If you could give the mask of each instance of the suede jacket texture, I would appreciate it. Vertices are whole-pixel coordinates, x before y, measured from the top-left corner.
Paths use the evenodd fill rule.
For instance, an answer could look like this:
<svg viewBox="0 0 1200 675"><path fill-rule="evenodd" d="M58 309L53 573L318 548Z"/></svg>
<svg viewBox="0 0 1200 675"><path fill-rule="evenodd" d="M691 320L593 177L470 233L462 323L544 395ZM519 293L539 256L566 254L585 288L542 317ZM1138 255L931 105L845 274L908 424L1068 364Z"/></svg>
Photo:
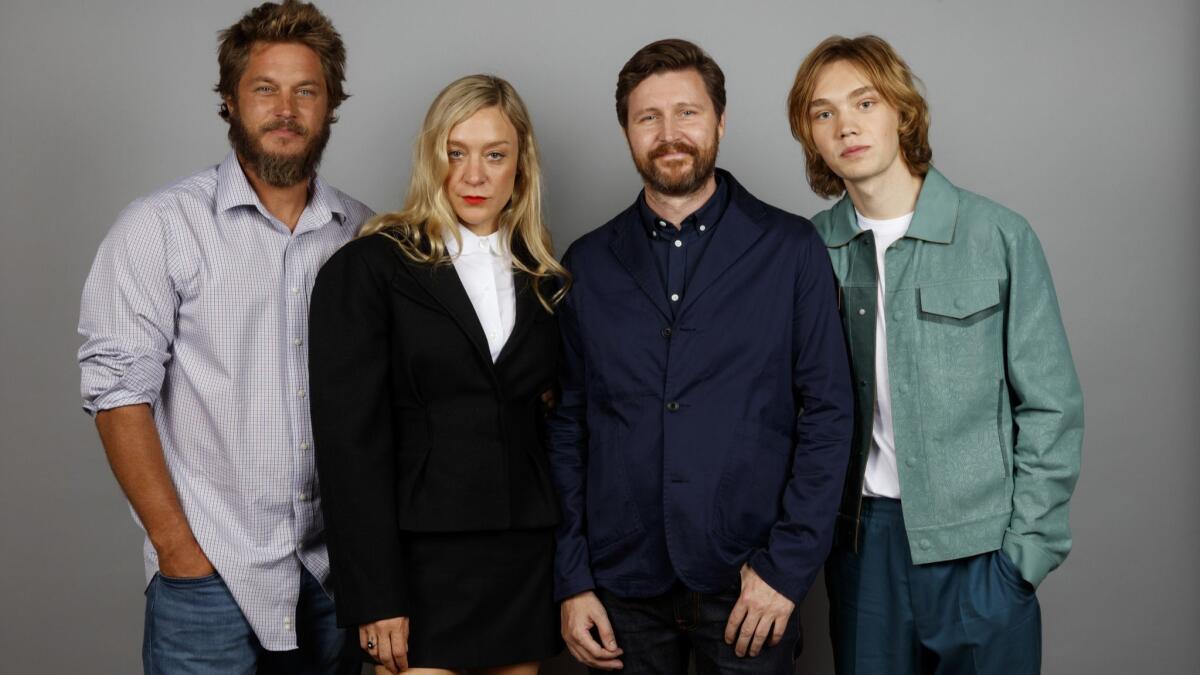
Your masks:
<svg viewBox="0 0 1200 675"><path fill-rule="evenodd" d="M926 176L909 230L885 252L885 307L876 308L877 269L873 233L858 229L854 207L847 195L812 220L827 246L839 283L839 308L850 349L857 405L854 444L838 521L836 544L857 548L862 479L870 445L875 394L874 360L876 311L886 311L888 364L901 498L913 564L933 563L1003 549L1016 564L1024 579L1036 586L1066 558L1072 542L1068 522L1069 501L1079 473L1083 430L1082 394L1064 330L1050 273L1038 239L1024 218L996 203L954 186L932 167Z"/></svg>

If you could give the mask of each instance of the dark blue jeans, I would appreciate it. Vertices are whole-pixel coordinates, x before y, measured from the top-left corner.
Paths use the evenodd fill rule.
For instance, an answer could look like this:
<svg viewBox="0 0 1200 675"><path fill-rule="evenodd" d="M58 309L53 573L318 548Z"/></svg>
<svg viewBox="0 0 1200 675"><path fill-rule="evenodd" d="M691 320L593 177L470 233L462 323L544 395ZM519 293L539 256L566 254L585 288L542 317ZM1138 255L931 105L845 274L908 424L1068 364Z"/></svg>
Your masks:
<svg viewBox="0 0 1200 675"><path fill-rule="evenodd" d="M683 675L687 673L689 659L694 656L697 675L736 674L752 674L791 675L794 671L794 661L800 638L799 607L790 617L781 643L775 647L765 646L757 657L737 657L733 646L724 642L725 628L740 590L736 585L724 592L709 595L695 592L678 583L670 592L651 598L622 598L602 589L595 591L605 608L619 646L624 652L621 659L625 667L619 672L623 675Z"/></svg>
<svg viewBox="0 0 1200 675"><path fill-rule="evenodd" d="M913 566L900 501L888 499L865 499L862 514L862 545L858 554L836 548L825 565L835 662L837 675L1032 675L1040 672L1041 648L1041 622L1039 605L1033 588L1021 578L1013 562L1000 550L961 559Z"/></svg>
<svg viewBox="0 0 1200 675"><path fill-rule="evenodd" d="M339 675L359 672L360 665L347 645L347 632L337 628L333 603L313 576L304 569L296 618L299 649L286 652L271 652L263 649L225 584L217 574L195 579L172 579L158 573L147 587L143 650L144 675L249 675L270 673L316 675ZM349 646L358 646L356 634Z"/></svg>

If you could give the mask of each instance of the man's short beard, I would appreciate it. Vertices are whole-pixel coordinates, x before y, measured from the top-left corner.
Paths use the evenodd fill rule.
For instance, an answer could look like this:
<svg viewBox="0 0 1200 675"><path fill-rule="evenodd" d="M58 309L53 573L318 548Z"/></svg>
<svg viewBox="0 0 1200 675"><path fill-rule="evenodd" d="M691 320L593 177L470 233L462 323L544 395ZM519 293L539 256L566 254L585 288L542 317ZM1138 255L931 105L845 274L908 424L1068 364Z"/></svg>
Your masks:
<svg viewBox="0 0 1200 675"><path fill-rule="evenodd" d="M330 123L326 120L314 137L310 130L291 119L280 119L267 124L260 128L257 136L252 135L236 112L230 109L228 137L233 148L248 168L267 184L277 187L288 187L310 180L315 175L331 132ZM293 155L270 153L263 149L261 139L267 132L286 127L308 142L302 152Z"/></svg>
<svg viewBox="0 0 1200 675"><path fill-rule="evenodd" d="M714 173L716 160L719 148L719 138L714 134L713 141L709 148L705 151L683 141L662 144L653 149L645 158L634 155L635 165L648 187L659 194L676 197L688 196L701 189ZM692 166L690 171L676 178L671 176L660 170L655 161L659 157L673 153L686 153L692 157Z"/></svg>

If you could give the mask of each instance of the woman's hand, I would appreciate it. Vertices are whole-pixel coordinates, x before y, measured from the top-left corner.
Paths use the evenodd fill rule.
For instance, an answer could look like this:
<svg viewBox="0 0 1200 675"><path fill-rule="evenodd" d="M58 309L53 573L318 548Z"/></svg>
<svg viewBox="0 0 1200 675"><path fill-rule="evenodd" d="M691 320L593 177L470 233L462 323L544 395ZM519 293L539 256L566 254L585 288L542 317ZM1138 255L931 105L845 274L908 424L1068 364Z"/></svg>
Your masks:
<svg viewBox="0 0 1200 675"><path fill-rule="evenodd" d="M360 646L390 673L400 673L408 668L408 657L409 617L396 617L361 625L359 629Z"/></svg>

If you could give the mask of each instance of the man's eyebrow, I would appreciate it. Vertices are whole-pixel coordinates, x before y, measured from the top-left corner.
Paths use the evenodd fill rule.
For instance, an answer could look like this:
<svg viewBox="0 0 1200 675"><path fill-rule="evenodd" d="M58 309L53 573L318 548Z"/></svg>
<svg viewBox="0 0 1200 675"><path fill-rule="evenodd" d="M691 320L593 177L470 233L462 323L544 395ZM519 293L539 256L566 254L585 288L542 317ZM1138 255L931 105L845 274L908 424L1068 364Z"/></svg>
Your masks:
<svg viewBox="0 0 1200 675"><path fill-rule="evenodd" d="M854 90L846 97L849 99L857 98L866 94L875 92L877 89L873 86L867 85ZM829 105L832 103L827 99L822 98L820 99L815 99L809 103L809 109L825 105Z"/></svg>

